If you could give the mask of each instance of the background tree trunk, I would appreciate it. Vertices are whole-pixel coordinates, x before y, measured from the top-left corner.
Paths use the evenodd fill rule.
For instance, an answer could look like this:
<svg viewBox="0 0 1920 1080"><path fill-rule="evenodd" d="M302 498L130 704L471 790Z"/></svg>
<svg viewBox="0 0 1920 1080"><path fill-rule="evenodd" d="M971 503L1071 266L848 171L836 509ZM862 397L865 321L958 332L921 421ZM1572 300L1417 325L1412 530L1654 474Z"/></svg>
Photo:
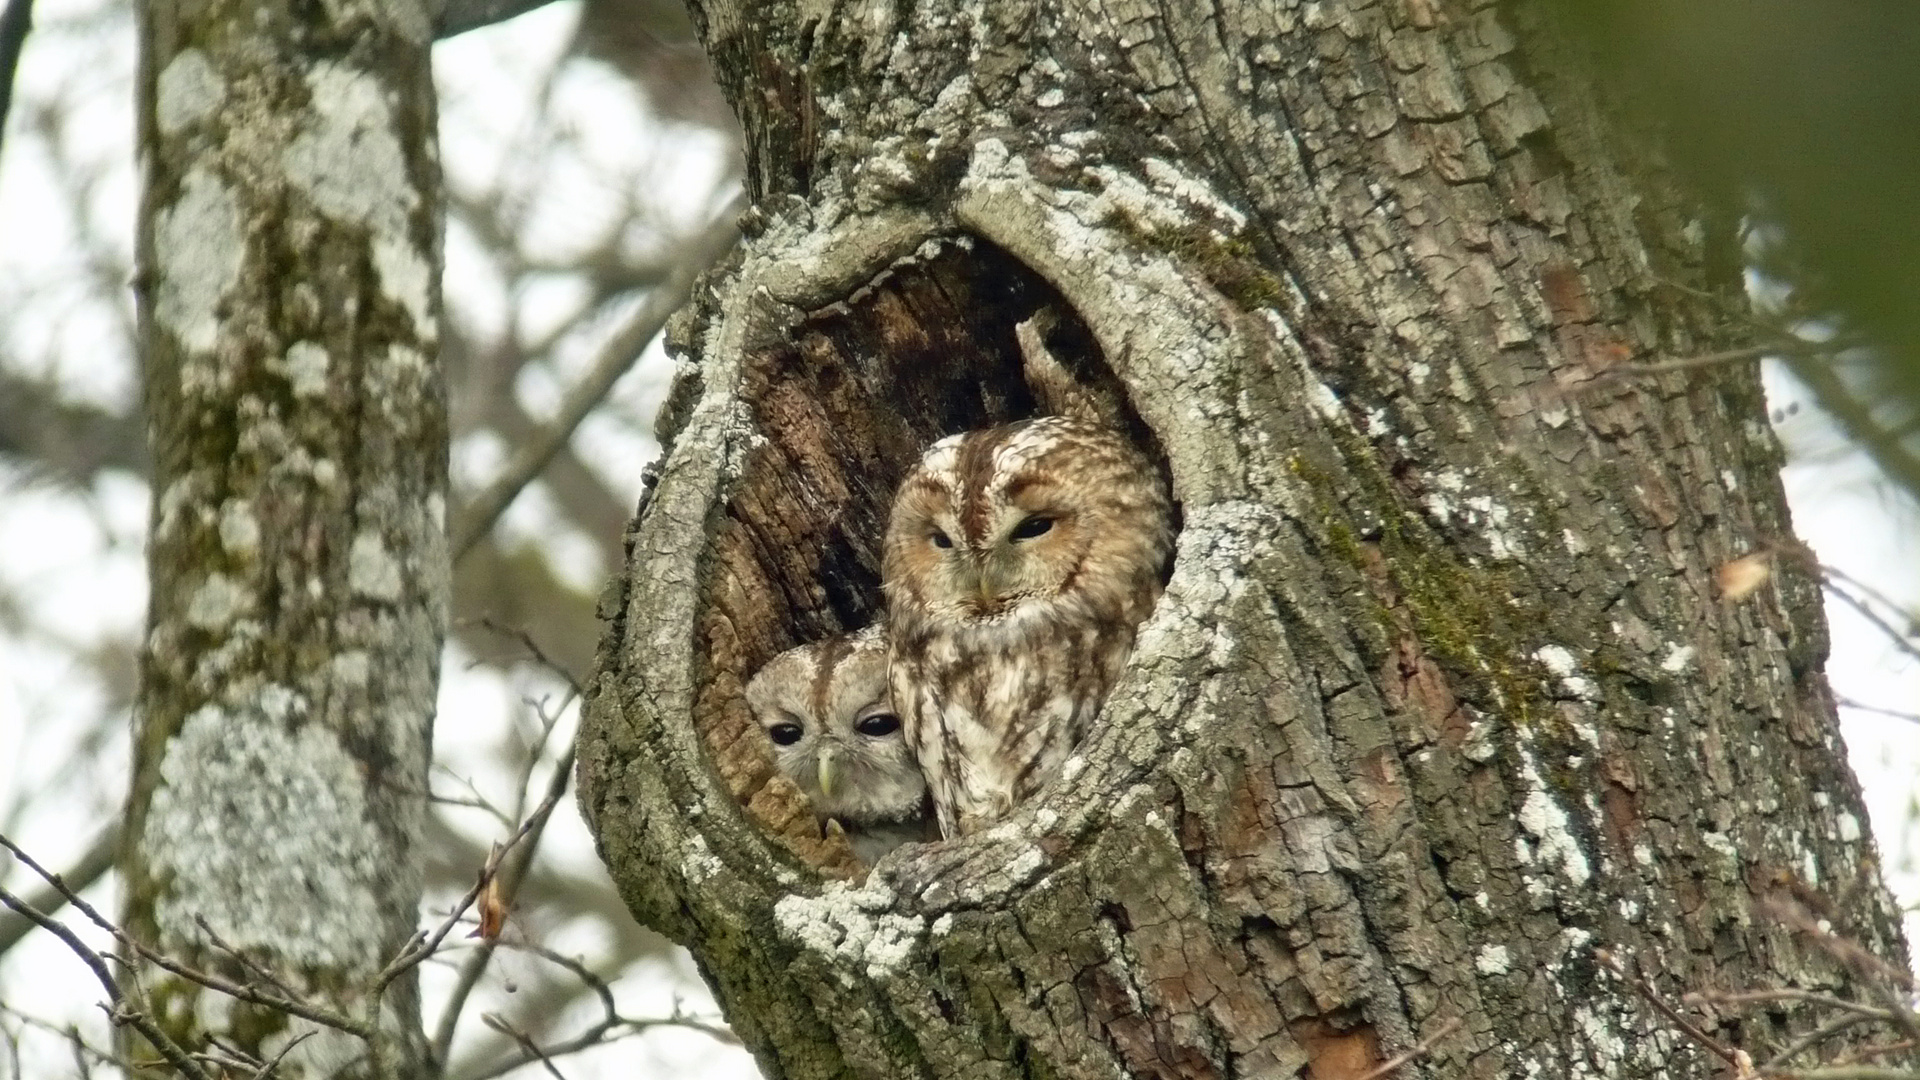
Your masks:
<svg viewBox="0 0 1920 1080"><path fill-rule="evenodd" d="M304 995L380 1027L374 1058L358 1039L324 1028L294 1049L278 1071L306 1075L416 1075L425 1062L417 991L409 975L382 997L371 988L418 923L424 795L447 592L444 522L448 422L437 354L441 215L426 4L150 4L143 7L142 152L147 165L140 234L142 339L155 494L149 554L152 589L125 848L127 926L150 944L198 967L252 980L206 929ZM189 1049L221 1042L269 1060L313 1025L148 971L164 1030Z"/></svg>
<svg viewBox="0 0 1920 1080"><path fill-rule="evenodd" d="M581 738L581 797L613 874L638 918L688 944L769 1076L1356 1076L1458 1020L1429 1053L1432 1076L1705 1076L1713 1063L1598 961L1599 947L1640 967L1665 994L1769 984L1845 991L1853 978L1765 913L1774 890L1824 894L1834 926L1904 963L1821 671L1826 645L1816 578L1796 556L1753 364L1642 373L1637 366L1745 345L1738 238L1663 171L1657 147L1612 122L1585 62L1526 4L1104 4L809 7L716 1L694 5L702 37L747 130L753 238L677 330L687 363L660 425L668 456L633 531ZM777 650L875 617L879 536L893 485L933 436L1035 411L1012 329L1043 307L1065 316L1050 345L1085 380L1123 387L1141 440L1167 459L1184 516L1173 579L1066 781L984 836L903 852L855 886L822 880L849 870L750 736L740 684ZM1717 1020L1717 1037L1758 1053L1814 1020L1783 1012ZM1735 558L1780 551L1771 579L1749 596L1722 595L1715 574Z"/></svg>

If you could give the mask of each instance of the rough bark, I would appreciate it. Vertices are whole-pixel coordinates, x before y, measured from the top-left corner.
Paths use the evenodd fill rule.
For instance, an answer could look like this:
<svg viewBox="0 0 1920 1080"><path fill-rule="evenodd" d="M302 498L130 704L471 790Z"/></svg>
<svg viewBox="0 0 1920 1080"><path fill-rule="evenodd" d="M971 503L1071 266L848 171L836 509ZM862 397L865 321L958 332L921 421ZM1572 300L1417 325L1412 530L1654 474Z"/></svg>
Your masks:
<svg viewBox="0 0 1920 1080"><path fill-rule="evenodd" d="M141 142L146 184L140 227L141 342L152 461L151 591L125 843L126 924L145 941L191 964L238 979L247 972L207 938L203 925L300 994L379 1029L375 1047L327 1028L297 1045L277 1070L282 1075L412 1075L424 1064L417 995L410 975L377 996L374 978L414 932L421 894L419 836L447 593L445 392L437 354L441 215L426 5L345 0L309 6L163 2L142 6ZM166 1031L191 1049L215 1039L269 1060L314 1025L151 971L142 974Z"/></svg>
<svg viewBox="0 0 1920 1080"><path fill-rule="evenodd" d="M755 234L677 329L684 367L660 426L669 451L634 526L582 732L581 797L614 877L638 917L690 947L770 1077L1353 1077L1457 1020L1420 1067L1437 1076L1694 1076L1713 1065L1595 959L1600 946L1639 964L1664 992L1769 984L1847 990L1850 977L1762 912L1780 886L1831 893L1835 924L1891 958L1904 955L1820 669L1827 647L1816 582L1790 559L1750 598L1722 597L1716 568L1792 538L1756 373L1747 365L1621 379L1622 366L1740 346L1738 251L1727 223L1700 216L1647 141L1613 124L1581 59L1523 4L1360 3L781 5L711 0L694 5L704 42L746 127ZM749 735L740 683L776 650L874 617L880 526L894 482L933 436L1033 411L1012 328L1043 306L1066 316L1051 344L1086 380L1118 380L1144 444L1165 455L1184 517L1174 572L1127 671L1065 779L985 836L903 851L856 884ZM1756 1047L1812 1020L1781 1013L1718 1024L1721 1038Z"/></svg>

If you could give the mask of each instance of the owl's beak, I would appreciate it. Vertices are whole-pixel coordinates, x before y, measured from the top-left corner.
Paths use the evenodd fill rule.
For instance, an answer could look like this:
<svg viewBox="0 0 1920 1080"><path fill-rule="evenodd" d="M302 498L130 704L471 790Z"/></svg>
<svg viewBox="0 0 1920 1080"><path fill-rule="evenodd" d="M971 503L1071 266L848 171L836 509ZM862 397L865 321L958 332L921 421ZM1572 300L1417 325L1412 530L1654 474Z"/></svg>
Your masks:
<svg viewBox="0 0 1920 1080"><path fill-rule="evenodd" d="M980 611L991 612L998 608L1003 590L1003 584L993 562L990 560L983 563L979 568L976 580L976 590Z"/></svg>
<svg viewBox="0 0 1920 1080"><path fill-rule="evenodd" d="M818 786L823 797L830 800L834 795L834 787L839 777L839 771L835 758L829 754L824 754L818 759L817 772Z"/></svg>

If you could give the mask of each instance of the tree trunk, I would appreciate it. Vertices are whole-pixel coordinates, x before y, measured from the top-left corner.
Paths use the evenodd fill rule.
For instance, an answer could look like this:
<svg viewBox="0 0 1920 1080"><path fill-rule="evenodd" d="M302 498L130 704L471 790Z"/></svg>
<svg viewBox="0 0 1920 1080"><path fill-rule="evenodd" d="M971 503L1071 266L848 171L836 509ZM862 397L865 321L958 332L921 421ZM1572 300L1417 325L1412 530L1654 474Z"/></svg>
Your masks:
<svg viewBox="0 0 1920 1080"><path fill-rule="evenodd" d="M1139 4L814 7L703 0L696 21L747 132L755 236L676 329L685 366L660 424L668 452L635 525L582 735L581 797L615 879L638 917L690 946L742 1036L771 1077L1354 1077L1459 1021L1422 1059L1435 1076L1696 1076L1717 1065L1601 963L1600 948L1647 973L1662 994L1776 984L1847 992L1854 978L1764 913L1774 889L1831 893L1833 924L1898 963L1904 955L1821 671L1827 645L1816 578L1787 554L1751 596L1722 595L1715 574L1732 559L1794 545L1753 363L1636 374L1631 366L1745 345L1737 237L1674 186L1653 145L1612 122L1580 54L1524 4ZM854 886L846 857L771 771L739 697L743 680L778 650L876 617L879 536L893 486L932 437L1035 411L1013 328L1044 307L1062 315L1050 346L1084 380L1122 387L1140 439L1168 462L1184 520L1170 584L1069 776L987 834L904 851ZM1704 1021L1721 1040L1760 1051L1815 1020L1792 1012Z"/></svg>
<svg viewBox="0 0 1920 1080"><path fill-rule="evenodd" d="M447 592L444 522L448 421L437 353L441 215L427 6L401 0L383 4L154 3L142 6L141 143L146 183L140 228L142 342L153 464L149 566L152 589L126 835L126 922L139 938L193 965L239 981L257 981L208 931L301 995L380 1029L374 1047L328 1028L298 1044L276 1070L281 1075L412 1075L425 1063L417 992L410 975L379 995L375 980L417 926L422 881L418 849ZM314 1025L145 970L164 1031L191 1050L221 1042L268 1061Z"/></svg>

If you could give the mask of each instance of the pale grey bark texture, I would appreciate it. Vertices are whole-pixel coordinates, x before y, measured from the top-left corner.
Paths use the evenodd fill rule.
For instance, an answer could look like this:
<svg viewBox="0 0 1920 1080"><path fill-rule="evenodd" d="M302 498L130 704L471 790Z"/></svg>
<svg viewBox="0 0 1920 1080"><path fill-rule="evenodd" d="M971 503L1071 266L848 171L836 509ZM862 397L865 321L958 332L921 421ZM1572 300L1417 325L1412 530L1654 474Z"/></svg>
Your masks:
<svg viewBox="0 0 1920 1080"><path fill-rule="evenodd" d="M688 944L769 1077L1354 1077L1458 1020L1415 1069L1431 1076L1705 1077L1715 1065L1596 960L1602 947L1647 971L1663 992L1787 985L1848 992L1852 978L1764 913L1773 890L1826 894L1835 925L1898 963L1904 957L1821 670L1827 646L1816 580L1790 557L1753 596L1721 596L1715 571L1739 555L1793 544L1756 372L1748 365L1623 378L1627 366L1737 346L1744 302L1731 223L1703 218L1659 165L1658 148L1613 124L1583 63L1526 4L1390 3L769 3L705 0L695 18L748 134L752 237L677 329L683 368L661 425L669 450L633 530L582 732L581 796L609 866L638 918ZM749 733L740 684L777 650L874 617L880 527L892 486L931 437L1035 410L1013 328L1042 307L1064 314L1050 347L1085 380L1123 387L1138 437L1167 460L1184 517L1172 579L1123 680L1063 783L986 835L906 851L850 885L845 850L818 836ZM1712 1023L1719 1038L1759 1053L1812 1018L1782 1012Z"/></svg>
<svg viewBox="0 0 1920 1080"><path fill-rule="evenodd" d="M381 1031L376 1046L327 1028L298 1045L277 1070L281 1076L416 1075L424 1062L417 991L409 974L376 999L375 980L418 924L424 795L447 590L445 393L437 354L441 218L433 91L427 62L432 12L413 0L344 0L307 6L162 2L142 5L141 143L146 182L140 224L141 343L152 452L151 595L124 852L128 927L152 946L233 979L246 973L201 927L280 977L290 991ZM315 1025L147 971L162 1028L190 1050L215 1039L267 1060Z"/></svg>

